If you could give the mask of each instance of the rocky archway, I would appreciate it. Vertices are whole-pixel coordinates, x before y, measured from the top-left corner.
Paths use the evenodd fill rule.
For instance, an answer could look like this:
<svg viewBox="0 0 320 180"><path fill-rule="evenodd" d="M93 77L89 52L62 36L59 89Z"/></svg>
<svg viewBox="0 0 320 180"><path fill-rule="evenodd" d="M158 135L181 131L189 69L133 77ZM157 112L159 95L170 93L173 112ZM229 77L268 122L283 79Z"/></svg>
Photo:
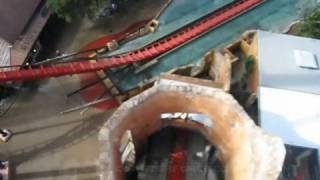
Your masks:
<svg viewBox="0 0 320 180"><path fill-rule="evenodd" d="M139 153L139 147L142 147L148 137L166 126L172 126L181 128L185 128L201 132L218 150L225 169L225 176L227 180L276 180L281 170L285 154L285 147L280 139L266 134L258 127L254 123L234 98L229 94L220 89L166 79L162 79L157 81L153 87L132 98L121 105L118 109L110 118L100 132L99 139L102 145L100 161L102 169L102 179L107 180L123 180L121 157L119 150L121 138L126 131L131 130L136 150ZM194 113L203 114L212 122L208 124L184 120L163 121L160 116L165 113L175 113L177 112Z"/></svg>

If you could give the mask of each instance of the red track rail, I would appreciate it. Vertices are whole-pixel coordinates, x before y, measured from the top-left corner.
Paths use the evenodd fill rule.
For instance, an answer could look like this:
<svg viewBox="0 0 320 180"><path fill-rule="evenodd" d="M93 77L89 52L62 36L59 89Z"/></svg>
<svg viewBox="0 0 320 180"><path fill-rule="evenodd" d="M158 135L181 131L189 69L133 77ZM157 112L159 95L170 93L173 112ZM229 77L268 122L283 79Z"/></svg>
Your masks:
<svg viewBox="0 0 320 180"><path fill-rule="evenodd" d="M66 75L77 74L97 71L120 66L137 62L150 60L161 55L162 54L179 47L199 37L212 30L229 21L255 7L264 2L266 0L240 0L225 8L217 11L210 16L190 26L185 28L166 38L160 41L147 46L141 49L123 55L102 59L96 62L80 62L61 65L42 67L34 69L17 70L0 72L0 83L11 81L26 81Z"/></svg>

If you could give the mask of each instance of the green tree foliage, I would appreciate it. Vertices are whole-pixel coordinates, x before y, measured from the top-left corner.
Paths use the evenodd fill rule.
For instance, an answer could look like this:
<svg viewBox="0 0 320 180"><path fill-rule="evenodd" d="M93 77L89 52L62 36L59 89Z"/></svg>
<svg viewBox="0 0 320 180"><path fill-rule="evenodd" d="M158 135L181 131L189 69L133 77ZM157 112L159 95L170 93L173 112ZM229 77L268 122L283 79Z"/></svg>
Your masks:
<svg viewBox="0 0 320 180"><path fill-rule="evenodd" d="M65 19L65 20L69 22L76 18L80 18L86 15L91 19L93 19L97 18L104 8L106 8L110 2L109 1L111 0L47 0L47 5L49 9L55 13L60 17Z"/></svg>
<svg viewBox="0 0 320 180"><path fill-rule="evenodd" d="M304 19L299 29L298 35L315 38L320 38L320 10L319 8L306 14Z"/></svg>

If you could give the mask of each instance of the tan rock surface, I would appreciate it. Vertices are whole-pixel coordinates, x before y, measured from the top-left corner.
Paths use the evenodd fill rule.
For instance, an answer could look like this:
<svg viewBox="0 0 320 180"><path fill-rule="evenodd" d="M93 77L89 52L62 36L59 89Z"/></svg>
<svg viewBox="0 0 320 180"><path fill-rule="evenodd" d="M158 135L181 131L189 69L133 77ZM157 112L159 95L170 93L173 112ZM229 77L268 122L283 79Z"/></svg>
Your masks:
<svg viewBox="0 0 320 180"><path fill-rule="evenodd" d="M278 138L266 134L258 127L254 123L234 98L229 94L220 89L170 80L160 79L155 86L134 97L122 104L119 108L110 118L100 131L99 139L102 144L100 162L102 172L101 176L103 180L123 180L122 168L120 160L119 147L121 137L126 130L131 130L137 151L139 154L139 147L142 147L150 135L155 133L165 126L171 126L185 128L201 132L219 151L221 160L225 168L225 176L227 180L276 180L282 168L285 154L285 149L282 141ZM162 113L174 113L176 112L200 113L207 116L211 119L213 126L209 128L190 121L170 121L169 124L159 118Z"/></svg>

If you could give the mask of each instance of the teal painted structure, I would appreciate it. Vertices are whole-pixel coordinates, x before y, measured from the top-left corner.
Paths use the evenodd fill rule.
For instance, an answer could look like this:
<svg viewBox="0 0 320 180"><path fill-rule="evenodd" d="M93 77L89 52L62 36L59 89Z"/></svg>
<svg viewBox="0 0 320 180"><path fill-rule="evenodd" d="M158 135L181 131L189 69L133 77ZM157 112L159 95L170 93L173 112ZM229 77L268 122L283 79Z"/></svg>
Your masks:
<svg viewBox="0 0 320 180"><path fill-rule="evenodd" d="M156 32L142 37L127 43L119 49L107 55L112 55L119 54L132 51L136 49L141 48L153 42L170 34L179 29L187 24L191 23L208 14L234 1L232 0L173 0L169 7L164 11L158 19L160 25Z"/></svg>
<svg viewBox="0 0 320 180"><path fill-rule="evenodd" d="M152 66L138 74L134 74L134 69L130 68L119 73L109 72L110 77L120 90L124 92L135 88L138 84L177 67L192 64L197 65L205 53L213 49L223 47L238 38L245 31L251 29L260 29L269 31L280 32L287 28L290 23L300 18L307 11L315 7L319 4L316 0L266 0L265 3L241 16L218 28L184 46L160 58L158 63ZM189 0L175 0L162 15L159 19L161 24L158 32L143 37L129 43L112 54L121 53L142 47L164 36L209 13L213 10L215 10L233 1L221 0L201 0L197 1Z"/></svg>

